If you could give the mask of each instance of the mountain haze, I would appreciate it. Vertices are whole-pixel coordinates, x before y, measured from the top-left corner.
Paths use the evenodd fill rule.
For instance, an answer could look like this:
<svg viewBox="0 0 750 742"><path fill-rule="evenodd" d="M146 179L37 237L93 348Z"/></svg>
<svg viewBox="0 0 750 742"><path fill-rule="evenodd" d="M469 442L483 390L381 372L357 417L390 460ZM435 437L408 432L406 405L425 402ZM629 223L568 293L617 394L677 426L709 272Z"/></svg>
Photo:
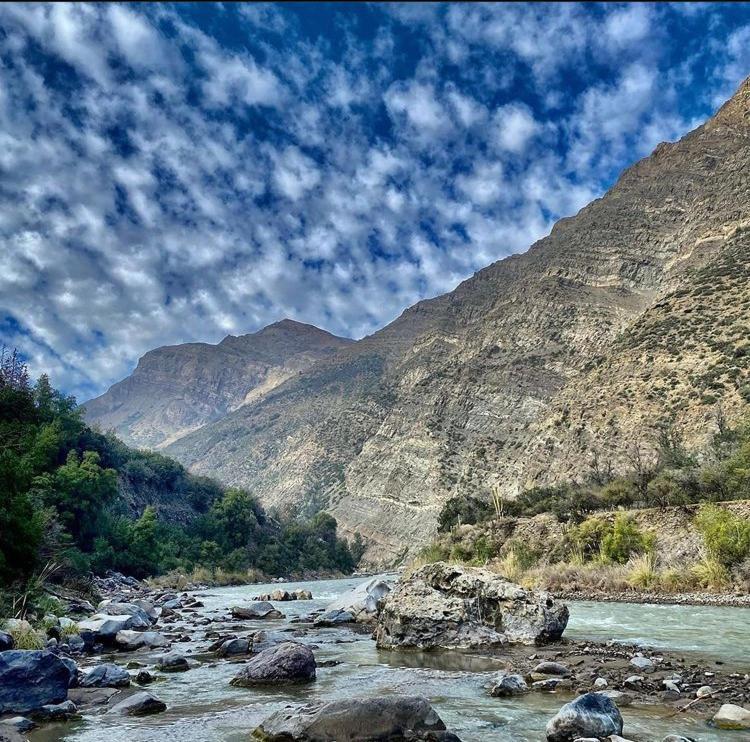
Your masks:
<svg viewBox="0 0 750 742"><path fill-rule="evenodd" d="M195 471L249 488L267 506L309 511L324 508L337 518L345 534L360 531L370 544L366 558L379 564L397 561L432 537L438 511L447 498L461 493L487 497L495 484L509 497L527 487L588 476L594 455L623 470L633 445L653 446L657 424L670 422L683 431L690 445L708 434L719 402L729 417L737 417L750 392L750 83L746 82L712 119L674 144L660 144L650 156L625 171L609 193L562 221L526 252L490 265L446 295L416 304L380 331L353 344L332 338L330 347L274 384L261 374L225 374L223 360L203 368L204 360L183 361L181 346L152 352L170 360L138 383L139 371L87 406L90 419L129 433L131 442L160 447ZM162 401L159 392L169 386L178 377L180 393ZM138 366L146 377L148 353Z"/></svg>

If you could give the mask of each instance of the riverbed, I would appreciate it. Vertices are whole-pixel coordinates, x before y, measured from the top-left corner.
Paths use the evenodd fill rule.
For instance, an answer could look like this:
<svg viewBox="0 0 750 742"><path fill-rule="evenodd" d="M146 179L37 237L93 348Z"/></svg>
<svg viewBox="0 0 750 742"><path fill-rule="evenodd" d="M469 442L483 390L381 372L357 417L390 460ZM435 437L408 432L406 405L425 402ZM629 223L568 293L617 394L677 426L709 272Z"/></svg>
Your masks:
<svg viewBox="0 0 750 742"><path fill-rule="evenodd" d="M80 721L46 728L31 735L32 742L168 742L248 741L250 732L268 715L286 705L311 701L398 693L423 695L429 698L449 729L466 742L540 742L548 719L571 697L561 694L532 693L512 699L491 698L487 692L494 676L504 666L501 660L453 652L427 653L378 651L369 636L346 628L314 629L294 639L313 645L317 663L340 662L332 667L319 667L316 682L304 686L260 689L234 688L228 683L242 665L199 655L206 644L205 629L189 626L193 641L175 644L173 648L202 663L187 672L172 675L147 687L168 705L166 713L135 719L99 712L86 713ZM693 655L711 663L718 661L743 673L750 671L750 610L741 608L570 602L570 620L565 636L571 639L633 643ZM700 716L679 715L660 707L634 706L621 709L625 722L625 737L641 741L661 740L668 733L679 733L703 742L738 742L747 733L712 730ZM250 630L287 631L297 628L288 621L319 608L361 582L363 578L283 584L285 589L309 589L315 600L276 603L286 615L285 619L240 622ZM278 584L209 589L195 594L205 604L200 613L212 618L226 615L228 608L273 590ZM120 653L112 658L121 663L128 659ZM148 655L138 655L138 659L148 663Z"/></svg>

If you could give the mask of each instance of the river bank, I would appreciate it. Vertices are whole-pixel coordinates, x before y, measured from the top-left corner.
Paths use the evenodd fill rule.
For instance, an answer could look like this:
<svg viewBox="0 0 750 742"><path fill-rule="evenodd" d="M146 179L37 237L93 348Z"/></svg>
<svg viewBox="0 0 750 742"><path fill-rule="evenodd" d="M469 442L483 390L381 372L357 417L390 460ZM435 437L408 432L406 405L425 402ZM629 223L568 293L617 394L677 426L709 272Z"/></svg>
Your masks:
<svg viewBox="0 0 750 742"><path fill-rule="evenodd" d="M710 606L741 607L750 608L750 594L744 593L711 593L707 592L695 593L670 593L654 591L637 591L633 590L619 591L588 589L579 590L558 590L552 591L557 599L568 601L589 601L623 603L698 606Z"/></svg>

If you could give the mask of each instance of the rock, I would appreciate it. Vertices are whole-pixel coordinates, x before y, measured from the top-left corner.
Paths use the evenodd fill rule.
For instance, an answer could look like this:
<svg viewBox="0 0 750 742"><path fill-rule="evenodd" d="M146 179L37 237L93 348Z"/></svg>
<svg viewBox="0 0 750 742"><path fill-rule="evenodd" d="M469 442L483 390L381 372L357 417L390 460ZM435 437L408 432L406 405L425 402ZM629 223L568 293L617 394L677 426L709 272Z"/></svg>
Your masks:
<svg viewBox="0 0 750 742"><path fill-rule="evenodd" d="M13 649L15 645L15 642L12 635L4 631L0 631L0 652L8 651Z"/></svg>
<svg viewBox="0 0 750 742"><path fill-rule="evenodd" d="M284 614L277 610L268 602L263 601L253 603L247 606L234 606L229 609L234 618L243 619L275 619L284 618Z"/></svg>
<svg viewBox="0 0 750 742"><path fill-rule="evenodd" d="M77 654L83 651L85 647L85 643L80 635L74 634L76 635L69 635L67 638L67 642L70 649L71 653Z"/></svg>
<svg viewBox="0 0 750 742"><path fill-rule="evenodd" d="M155 665L157 670L170 673L173 672L181 672L189 670L189 665L186 658L182 655L176 652L170 652L156 658Z"/></svg>
<svg viewBox="0 0 750 742"><path fill-rule="evenodd" d="M696 742L696 740L679 735L674 735L670 734L663 738L662 742Z"/></svg>
<svg viewBox="0 0 750 742"><path fill-rule="evenodd" d="M711 686L705 685L707 686L702 686L698 688L695 694L696 698L704 698L712 696L714 691Z"/></svg>
<svg viewBox="0 0 750 742"><path fill-rule="evenodd" d="M245 654L249 653L251 648L250 641L246 638L236 638L227 640L218 648L217 652L218 656L223 657Z"/></svg>
<svg viewBox="0 0 750 742"><path fill-rule="evenodd" d="M314 654L307 646L293 642L285 642L261 652L250 660L236 677L231 680L231 685L245 687L258 684L300 682L313 681L316 676L316 666Z"/></svg>
<svg viewBox="0 0 750 742"><path fill-rule="evenodd" d="M112 713L121 713L126 715L139 716L147 715L162 712L166 709L166 704L155 696L148 692L143 691L135 694L114 705L109 711Z"/></svg>
<svg viewBox="0 0 750 742"><path fill-rule="evenodd" d="M345 611L353 615L356 622L367 622L374 621L379 609L380 601L391 592L391 585L380 579L374 578L359 585L326 606L325 612L336 611Z"/></svg>
<svg viewBox="0 0 750 742"><path fill-rule="evenodd" d="M712 718L714 725L720 729L735 730L743 730L750 729L750 711L740 706L733 704L723 704Z"/></svg>
<svg viewBox="0 0 750 742"><path fill-rule="evenodd" d="M129 628L137 629L139 628L144 629L151 628L152 620L143 608L133 603L120 603L103 601L97 608L98 615L116 616L129 615L133 620L132 624Z"/></svg>
<svg viewBox="0 0 750 742"><path fill-rule="evenodd" d="M70 699L57 704L46 704L35 710L31 714L32 718L37 721L49 722L58 721L65 721L77 715L78 711L76 706Z"/></svg>
<svg viewBox="0 0 750 742"><path fill-rule="evenodd" d="M294 591L295 598L298 600L312 600L313 596L311 591L302 589Z"/></svg>
<svg viewBox="0 0 750 742"><path fill-rule="evenodd" d="M77 626L77 622L67 616L59 617L59 625L62 630L69 633L75 630Z"/></svg>
<svg viewBox="0 0 750 742"><path fill-rule="evenodd" d="M141 670L136 674L135 680L138 684L143 685L149 684L155 680L154 676L146 670Z"/></svg>
<svg viewBox="0 0 750 742"><path fill-rule="evenodd" d="M85 642L87 633L92 635L93 639L106 643L113 643L117 634L122 631L137 628L147 628L151 626L148 620L138 616L132 616L128 614L116 615L96 614L90 618L79 622L78 627L80 633Z"/></svg>
<svg viewBox="0 0 750 742"><path fill-rule="evenodd" d="M69 700L73 701L77 707L106 705L112 697L121 692L117 689L113 688L76 688L69 691Z"/></svg>
<svg viewBox="0 0 750 742"><path fill-rule="evenodd" d="M9 632L16 633L29 633L34 631L33 627L27 620L23 619L10 618L5 620L5 628L7 628Z"/></svg>
<svg viewBox="0 0 750 742"><path fill-rule="evenodd" d="M605 678L601 677L597 677L593 683L593 687L597 690L601 690L608 687L608 682Z"/></svg>
<svg viewBox="0 0 750 742"><path fill-rule="evenodd" d="M545 679L536 681L532 683L532 690L537 691L548 691L571 690L573 686L571 680L564 678L554 677L550 677Z"/></svg>
<svg viewBox="0 0 750 742"><path fill-rule="evenodd" d="M1 723L5 726L11 728L20 734L27 732L33 729L37 726L33 721L28 718L21 716L17 716L9 718L3 719Z"/></svg>
<svg viewBox="0 0 750 742"><path fill-rule="evenodd" d="M161 633L153 631L142 631L124 630L118 632L115 637L116 644L124 651L133 651L142 648L157 648L166 646L168 642L167 638Z"/></svg>
<svg viewBox="0 0 750 742"><path fill-rule="evenodd" d="M623 720L619 710L613 701L600 693L587 693L564 705L560 710L548 723L546 729L546 738L548 742L571 742L580 737L590 737L603 738L613 734L620 735L623 729Z"/></svg>
<svg viewBox="0 0 750 742"><path fill-rule="evenodd" d="M379 648L411 647L422 649L441 648L461 648L497 646L507 643L543 644L560 638L567 624L568 610L564 604L557 603L549 593L524 589L487 570L437 562L423 567L405 580L399 582L383 601L374 634Z"/></svg>
<svg viewBox="0 0 750 742"><path fill-rule="evenodd" d="M294 599L288 591L280 589L276 589L271 594L271 601L289 601Z"/></svg>
<svg viewBox="0 0 750 742"><path fill-rule="evenodd" d="M542 675L566 677L571 674L570 670L563 664L551 661L544 661L539 663L533 668L532 673L540 674Z"/></svg>
<svg viewBox="0 0 750 742"><path fill-rule="evenodd" d="M673 693L680 694L680 688L675 682L670 679L664 679L662 684L666 691Z"/></svg>
<svg viewBox="0 0 750 742"><path fill-rule="evenodd" d="M98 687L107 687L118 688L130 686L130 675L124 668L112 663L107 663L96 666L85 674L80 682L80 686L85 688Z"/></svg>
<svg viewBox="0 0 750 742"><path fill-rule="evenodd" d="M641 655L637 655L630 659L630 665L634 666L639 670L644 673L652 673L655 668L653 661Z"/></svg>
<svg viewBox="0 0 750 742"><path fill-rule="evenodd" d="M144 599L136 599L132 601L133 605L139 607L148 617L152 624L158 620L159 612L156 608L153 603Z"/></svg>
<svg viewBox="0 0 750 742"><path fill-rule="evenodd" d="M515 674L501 673L498 677L495 684L490 691L490 695L494 697L507 697L520 695L529 691L528 687L525 680L521 675Z"/></svg>
<svg viewBox="0 0 750 742"><path fill-rule="evenodd" d="M623 685L627 688L631 690L639 690L644 679L642 676L634 675L630 676L624 680Z"/></svg>
<svg viewBox="0 0 750 742"><path fill-rule="evenodd" d="M342 624L355 622L356 620L355 616L351 612L341 609L333 609L325 612L316 618L313 623L315 627L330 627Z"/></svg>
<svg viewBox="0 0 750 742"><path fill-rule="evenodd" d="M13 713L24 714L49 704L56 704L67 699L71 671L59 657L46 650L8 650L0 654L0 714Z"/></svg>
<svg viewBox="0 0 750 742"><path fill-rule="evenodd" d="M447 732L444 724L427 699L417 696L388 696L369 698L355 698L315 703L300 707L283 709L270 716L254 731L253 737L268 742L289 742L297 740L308 742L329 742L333 740L413 740L458 741L457 737Z"/></svg>
<svg viewBox="0 0 750 742"><path fill-rule="evenodd" d="M633 701L633 696L625 692L614 690L605 690L596 692L611 700L620 707L626 707L631 705Z"/></svg>
<svg viewBox="0 0 750 742"><path fill-rule="evenodd" d="M168 600L163 603L163 608L169 610L173 611L182 608L182 601L176 598L174 599Z"/></svg>

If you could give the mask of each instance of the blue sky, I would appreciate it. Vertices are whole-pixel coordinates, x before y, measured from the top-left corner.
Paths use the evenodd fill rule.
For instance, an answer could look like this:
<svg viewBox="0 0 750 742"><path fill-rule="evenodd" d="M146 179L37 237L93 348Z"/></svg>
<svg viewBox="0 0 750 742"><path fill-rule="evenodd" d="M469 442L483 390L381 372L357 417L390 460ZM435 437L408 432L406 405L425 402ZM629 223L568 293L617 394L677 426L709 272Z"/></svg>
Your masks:
<svg viewBox="0 0 750 742"><path fill-rule="evenodd" d="M289 317L357 338L374 331L420 299L448 291L479 268L531 245L561 216L570 215L609 187L619 172L662 141L678 138L715 110L750 72L750 4L466 5L334 5L309 3L282 5L0 5L0 340L23 351L35 374L47 370L56 384L84 400L130 372L142 353L158 345L200 340L212 342Z"/></svg>

